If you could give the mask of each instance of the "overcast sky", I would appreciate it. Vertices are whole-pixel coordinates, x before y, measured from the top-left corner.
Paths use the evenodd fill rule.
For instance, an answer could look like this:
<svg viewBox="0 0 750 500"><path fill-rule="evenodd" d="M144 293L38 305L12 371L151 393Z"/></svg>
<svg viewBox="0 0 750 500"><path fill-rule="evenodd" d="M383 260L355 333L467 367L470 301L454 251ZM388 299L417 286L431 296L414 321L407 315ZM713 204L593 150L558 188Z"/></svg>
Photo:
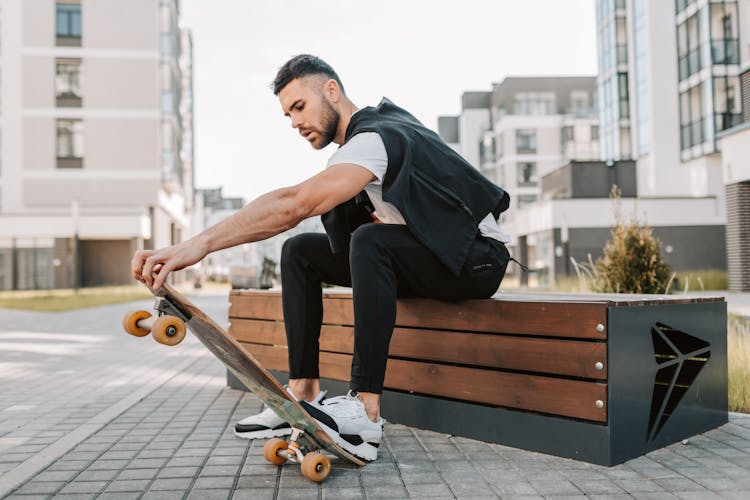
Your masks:
<svg viewBox="0 0 750 500"><path fill-rule="evenodd" d="M280 66L290 57L304 52L319 55L335 68L353 102L360 107L377 104L384 95L405 108L431 128L437 129L437 116L459 114L461 92L468 90L487 90L507 76L564 75L596 75L595 0L335 0L320 1L278 0L181 0L182 24L192 30L194 46L194 70L196 182L198 187L224 186L224 196L240 196L248 200L273 189L299 182L321 170L336 145L317 152L291 128L269 86Z"/></svg>

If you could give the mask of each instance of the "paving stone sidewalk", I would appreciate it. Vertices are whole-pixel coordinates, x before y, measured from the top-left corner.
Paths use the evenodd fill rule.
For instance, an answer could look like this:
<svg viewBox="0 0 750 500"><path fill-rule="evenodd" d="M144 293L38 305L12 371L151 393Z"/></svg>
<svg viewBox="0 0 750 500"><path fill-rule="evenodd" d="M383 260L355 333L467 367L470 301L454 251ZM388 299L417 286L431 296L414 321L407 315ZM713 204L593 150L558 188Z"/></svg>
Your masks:
<svg viewBox="0 0 750 500"><path fill-rule="evenodd" d="M254 395L226 388L224 368L190 335L178 348L164 348L148 338L133 338L120 332L119 320L126 310L151 306L146 302L55 314L0 311L0 498L245 499L280 499L489 498L750 498L750 415L731 414L730 424L691 439L688 445L676 444L615 467L603 467L388 423L377 460L361 469L334 459L332 475L320 486L305 480L296 466L277 467L264 463L261 442L245 441L232 435L233 422L262 408ZM220 320L226 317L226 296L203 295L194 299L207 313Z"/></svg>

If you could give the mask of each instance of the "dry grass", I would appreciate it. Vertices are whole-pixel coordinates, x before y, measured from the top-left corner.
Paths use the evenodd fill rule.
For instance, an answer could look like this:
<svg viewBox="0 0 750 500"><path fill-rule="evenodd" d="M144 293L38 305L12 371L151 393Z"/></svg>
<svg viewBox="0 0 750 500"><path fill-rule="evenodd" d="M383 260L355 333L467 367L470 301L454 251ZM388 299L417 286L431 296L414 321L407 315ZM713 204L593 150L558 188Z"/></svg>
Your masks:
<svg viewBox="0 0 750 500"><path fill-rule="evenodd" d="M728 384L729 407L730 411L750 413L750 319L730 314L728 321L728 375L729 379Z"/></svg>
<svg viewBox="0 0 750 500"><path fill-rule="evenodd" d="M4 308L51 312L84 308L146 299L153 297L144 287L136 285L128 286L99 287L83 288L76 291L70 289L58 290L10 291L0 292L0 308Z"/></svg>

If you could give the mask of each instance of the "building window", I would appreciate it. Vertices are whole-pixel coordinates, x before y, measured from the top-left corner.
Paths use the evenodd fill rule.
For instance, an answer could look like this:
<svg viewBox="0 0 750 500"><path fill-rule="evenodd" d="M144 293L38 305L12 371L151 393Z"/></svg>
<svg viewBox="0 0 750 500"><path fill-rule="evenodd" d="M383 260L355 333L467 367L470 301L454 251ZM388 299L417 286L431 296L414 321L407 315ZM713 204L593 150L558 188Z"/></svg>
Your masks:
<svg viewBox="0 0 750 500"><path fill-rule="evenodd" d="M520 154L535 154L537 150L536 137L536 131L531 129L518 129L516 132L516 152Z"/></svg>
<svg viewBox="0 0 750 500"><path fill-rule="evenodd" d="M81 107L82 103L81 82L81 59L64 58L66 59L56 59L56 76L55 80L56 94L56 103L58 107Z"/></svg>
<svg viewBox="0 0 750 500"><path fill-rule="evenodd" d="M537 196L535 195L530 195L522 194L517 196L518 204L518 208L520 209L528 205L533 203L537 200Z"/></svg>
<svg viewBox="0 0 750 500"><path fill-rule="evenodd" d="M495 144L494 137L487 135L479 142L480 156L480 164L483 165L494 162L495 156Z"/></svg>
<svg viewBox="0 0 750 500"><path fill-rule="evenodd" d="M81 46L82 29L81 22L81 6L79 1L66 0L56 2L56 42L58 46Z"/></svg>
<svg viewBox="0 0 750 500"><path fill-rule="evenodd" d="M710 7L711 55L713 64L739 64L740 60L739 47L737 19L737 3L733 2L725 3L712 3Z"/></svg>
<svg viewBox="0 0 750 500"><path fill-rule="evenodd" d="M739 97L740 93L739 79L736 77L715 77L713 81L714 97L715 127L716 132L725 130L741 123L742 119L742 111Z"/></svg>
<svg viewBox="0 0 750 500"><path fill-rule="evenodd" d="M599 126L597 125L592 125L590 131L590 136L592 141L598 141L599 139Z"/></svg>
<svg viewBox="0 0 750 500"><path fill-rule="evenodd" d="M525 187L538 185L537 166L535 162L521 162L517 164L517 174L518 186Z"/></svg>
<svg viewBox="0 0 750 500"><path fill-rule="evenodd" d="M561 141L563 149L568 142L574 141L574 126L564 126L560 128L561 132Z"/></svg>
<svg viewBox="0 0 750 500"><path fill-rule="evenodd" d="M681 141L681 149L683 150L691 148L704 142L709 139L703 116L703 104L704 100L703 95L704 84L701 83L680 94L680 119Z"/></svg>
<svg viewBox="0 0 750 500"><path fill-rule="evenodd" d="M694 14L678 27L678 78L681 81L704 68L705 62L703 59L700 43L700 33L699 14Z"/></svg>
<svg viewBox="0 0 750 500"><path fill-rule="evenodd" d="M514 96L513 103L513 114L520 115L548 115L555 114L556 110L554 93L519 93Z"/></svg>
<svg viewBox="0 0 750 500"><path fill-rule="evenodd" d="M571 113L578 117L582 117L591 115L592 113L591 107L589 105L589 96L587 92L583 91L573 91L571 94Z"/></svg>
<svg viewBox="0 0 750 500"><path fill-rule="evenodd" d="M57 168L83 168L83 163L84 145L83 122L81 119L57 119Z"/></svg>

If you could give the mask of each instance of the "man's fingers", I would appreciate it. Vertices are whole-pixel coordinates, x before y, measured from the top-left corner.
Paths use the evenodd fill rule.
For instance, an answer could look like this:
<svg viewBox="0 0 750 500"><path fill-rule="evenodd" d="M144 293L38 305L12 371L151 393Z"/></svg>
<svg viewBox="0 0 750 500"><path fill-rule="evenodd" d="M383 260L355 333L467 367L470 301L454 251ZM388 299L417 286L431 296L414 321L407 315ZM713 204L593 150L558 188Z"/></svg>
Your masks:
<svg viewBox="0 0 750 500"><path fill-rule="evenodd" d="M146 251L140 250L135 253L131 261L131 271L134 278L135 279L142 282L142 270L144 261L146 257Z"/></svg>
<svg viewBox="0 0 750 500"><path fill-rule="evenodd" d="M156 255L150 255L145 261L142 271L142 276L147 284L153 288L153 279L151 275L153 271L154 266L159 262L155 256Z"/></svg>
<svg viewBox="0 0 750 500"><path fill-rule="evenodd" d="M156 266L154 266L154 270L153 272L157 274L152 286L153 290L158 290L163 284L171 271L173 266L172 267L169 262L164 264L159 264Z"/></svg>

